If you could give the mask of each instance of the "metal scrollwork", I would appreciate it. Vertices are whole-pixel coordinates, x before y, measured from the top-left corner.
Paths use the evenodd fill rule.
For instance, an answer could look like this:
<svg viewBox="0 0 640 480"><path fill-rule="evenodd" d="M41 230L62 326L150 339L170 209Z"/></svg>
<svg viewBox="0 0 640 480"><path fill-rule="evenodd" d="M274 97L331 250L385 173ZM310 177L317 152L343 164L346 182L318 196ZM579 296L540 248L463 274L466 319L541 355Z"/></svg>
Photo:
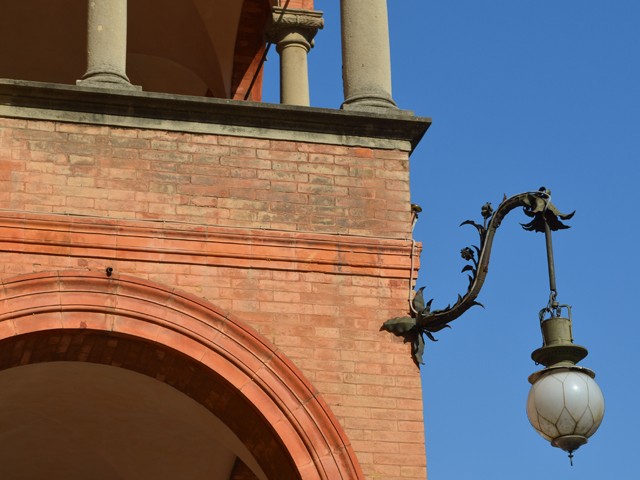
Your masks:
<svg viewBox="0 0 640 480"><path fill-rule="evenodd" d="M472 225L478 232L480 239L479 246L464 247L461 251L461 257L470 263L461 270L468 273L469 283L467 292L463 295L459 295L455 303L439 310L431 310L432 300L424 302L424 286L418 290L410 303L411 316L392 318L383 324L382 329L403 337L412 344L412 356L417 365L423 364L422 358L425 344L424 336L433 341L437 341L433 334L445 328L450 328L449 323L458 318L466 311L473 306L482 304L476 301L487 276L492 244L496 232L505 216L515 208L523 207L524 214L531 218L531 222L521 225L526 231L544 232L548 229L553 231L570 228L561 221L570 219L575 213L563 214L552 204L550 192L543 187L538 191L518 194L508 198L506 196L494 212L490 203L486 203L480 211L484 220L482 224L469 220L462 222L461 225Z"/></svg>

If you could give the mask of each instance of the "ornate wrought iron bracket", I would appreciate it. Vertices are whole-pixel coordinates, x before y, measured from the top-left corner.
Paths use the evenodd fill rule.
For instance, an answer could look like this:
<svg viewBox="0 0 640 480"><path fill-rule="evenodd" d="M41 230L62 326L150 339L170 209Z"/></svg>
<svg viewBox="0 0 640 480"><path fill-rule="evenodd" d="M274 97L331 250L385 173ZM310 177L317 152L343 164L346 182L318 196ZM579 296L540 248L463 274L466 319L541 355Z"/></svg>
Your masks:
<svg viewBox="0 0 640 480"><path fill-rule="evenodd" d="M433 334L445 328L450 328L449 323L458 318L473 305L483 305L476 300L487 276L492 244L496 231L507 214L516 208L522 207L525 214L531 218L530 222L521 226L526 230L545 233L549 271L550 293L549 303L546 309L551 312L561 307L556 300L555 272L553 264L553 254L551 242L551 231L569 228L560 221L570 219L575 213L561 214L551 202L550 191L542 187L539 191L518 194L504 199L494 212L489 202L480 209L484 221L482 225L470 220L464 221L461 225L471 225L477 229L480 237L480 246L465 247L461 251L461 256L470 263L463 268L461 272L468 272L469 286L465 296L459 295L456 303L443 309L431 311L432 299L425 303L423 287L418 290L410 303L410 316L398 317L388 320L383 324L382 329L405 338L405 342L411 342L413 360L419 365L423 363L422 359L425 341L424 336L435 342Z"/></svg>

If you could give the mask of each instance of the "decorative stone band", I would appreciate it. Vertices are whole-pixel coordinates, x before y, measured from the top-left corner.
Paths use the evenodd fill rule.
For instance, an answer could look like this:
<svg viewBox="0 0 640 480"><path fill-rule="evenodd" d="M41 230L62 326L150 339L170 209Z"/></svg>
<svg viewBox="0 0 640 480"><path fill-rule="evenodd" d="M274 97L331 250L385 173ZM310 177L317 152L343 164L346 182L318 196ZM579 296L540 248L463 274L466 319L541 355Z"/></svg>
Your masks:
<svg viewBox="0 0 640 480"><path fill-rule="evenodd" d="M188 224L82 217L59 215L0 211L0 251L101 259L116 261L157 262L243 268L262 268L272 270L329 273L340 275L369 275L387 278L408 279L410 274L411 241L350 236L204 226ZM414 271L418 269L417 259L414 259Z"/></svg>

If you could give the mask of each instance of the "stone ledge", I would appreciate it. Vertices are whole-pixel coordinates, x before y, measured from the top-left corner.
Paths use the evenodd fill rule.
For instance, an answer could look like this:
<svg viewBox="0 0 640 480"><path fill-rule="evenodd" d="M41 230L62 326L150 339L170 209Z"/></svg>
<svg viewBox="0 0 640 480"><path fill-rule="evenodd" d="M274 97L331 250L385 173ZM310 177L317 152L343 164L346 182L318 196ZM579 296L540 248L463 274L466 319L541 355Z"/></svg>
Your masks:
<svg viewBox="0 0 640 480"><path fill-rule="evenodd" d="M0 116L120 126L203 133L222 134L261 138L412 151L416 146L431 124L431 119L415 116L412 112L393 109L383 113L375 113L273 104L145 92L114 90L8 79L0 79Z"/></svg>

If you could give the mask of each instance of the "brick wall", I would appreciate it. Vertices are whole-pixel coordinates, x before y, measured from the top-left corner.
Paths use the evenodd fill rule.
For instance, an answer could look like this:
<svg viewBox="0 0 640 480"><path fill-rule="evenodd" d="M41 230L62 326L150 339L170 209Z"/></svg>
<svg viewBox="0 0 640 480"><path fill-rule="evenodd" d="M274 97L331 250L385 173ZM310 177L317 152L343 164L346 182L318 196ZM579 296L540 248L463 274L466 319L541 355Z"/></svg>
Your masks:
<svg viewBox="0 0 640 480"><path fill-rule="evenodd" d="M335 413L353 446L366 478L421 479L426 478L420 378L406 344L379 329L384 320L405 313L410 261L410 207L407 151L277 140L5 118L0 120L0 272L3 280L19 274L56 270L102 271L109 266L117 272L168 285L204 298L248 323L287 356L317 388Z"/></svg>
<svg viewBox="0 0 640 480"><path fill-rule="evenodd" d="M143 130L23 120L2 119L0 143L2 186L0 194L5 208L54 213L107 216L113 218L145 219L285 230L406 238L410 235L408 160L406 152L211 135L186 134L156 130Z"/></svg>

